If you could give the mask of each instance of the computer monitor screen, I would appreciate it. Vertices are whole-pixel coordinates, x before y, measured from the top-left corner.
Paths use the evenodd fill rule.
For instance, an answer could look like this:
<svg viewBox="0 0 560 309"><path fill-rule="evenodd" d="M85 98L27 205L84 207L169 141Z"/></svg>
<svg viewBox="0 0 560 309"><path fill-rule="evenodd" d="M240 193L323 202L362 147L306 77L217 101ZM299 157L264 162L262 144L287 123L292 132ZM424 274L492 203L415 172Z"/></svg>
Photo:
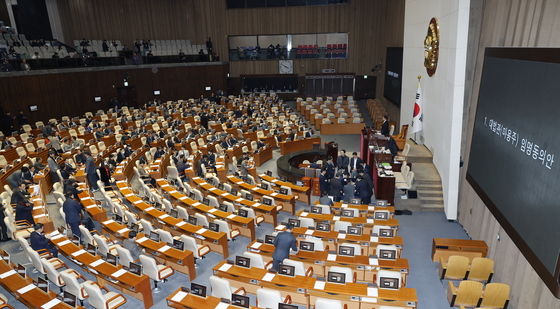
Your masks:
<svg viewBox="0 0 560 309"><path fill-rule="evenodd" d="M322 212L322 208L317 206L311 206L310 210L311 212L312 213L317 214L321 214Z"/></svg>
<svg viewBox="0 0 560 309"><path fill-rule="evenodd" d="M386 211L378 211L374 212L374 219L379 220L387 220L389 216L389 213Z"/></svg>
<svg viewBox="0 0 560 309"><path fill-rule="evenodd" d="M348 226L347 230L347 234L352 235L362 235L362 229L361 227L353 226Z"/></svg>
<svg viewBox="0 0 560 309"><path fill-rule="evenodd" d="M22 264L17 264L16 267L16 272L23 277L26 277L26 271L25 266L21 265Z"/></svg>
<svg viewBox="0 0 560 309"><path fill-rule="evenodd" d="M304 184L304 183L300 181L296 181L296 185L299 186L303 186Z"/></svg>
<svg viewBox="0 0 560 309"><path fill-rule="evenodd" d="M334 272L328 272L327 281L328 282L333 283L344 284L345 282L346 276L344 273Z"/></svg>
<svg viewBox="0 0 560 309"><path fill-rule="evenodd" d="M40 277L38 277L37 280L37 284L36 284L39 289L43 290L43 291L48 293L49 288L49 284L48 281Z"/></svg>
<svg viewBox="0 0 560 309"><path fill-rule="evenodd" d="M149 239L155 242L159 242L160 240L160 236L157 232L151 231L149 235Z"/></svg>
<svg viewBox="0 0 560 309"><path fill-rule="evenodd" d="M278 270L278 274L288 276L294 276L295 274L295 268L294 266L282 264L283 265L280 265Z"/></svg>
<svg viewBox="0 0 560 309"><path fill-rule="evenodd" d="M268 170L267 169L266 174L267 176L272 177L272 171Z"/></svg>
<svg viewBox="0 0 560 309"><path fill-rule="evenodd" d="M341 216L346 217L354 217L354 211L350 209L343 209L341 212Z"/></svg>
<svg viewBox="0 0 560 309"><path fill-rule="evenodd" d="M249 308L249 306L250 300L248 296L245 296L237 294L232 294L232 305L237 306L243 308Z"/></svg>
<svg viewBox="0 0 560 309"><path fill-rule="evenodd" d="M206 297L206 286L194 283L191 283L191 293L197 296L202 297Z"/></svg>
<svg viewBox="0 0 560 309"><path fill-rule="evenodd" d="M224 190L224 186L221 182L220 184L218 184L217 188L220 190Z"/></svg>
<svg viewBox="0 0 560 309"><path fill-rule="evenodd" d="M189 194L189 198L191 199L195 199L196 197L195 193L194 192L190 192Z"/></svg>
<svg viewBox="0 0 560 309"><path fill-rule="evenodd" d="M97 249L94 245L90 244L87 244L86 246L86 250L89 254L96 255L96 249Z"/></svg>
<svg viewBox="0 0 560 309"><path fill-rule="evenodd" d="M80 237L79 237L75 235L73 235L71 239L71 240L75 245L79 246L80 244Z"/></svg>
<svg viewBox="0 0 560 309"><path fill-rule="evenodd" d="M209 229L215 232L219 232L220 231L220 227L217 223L211 222L209 224Z"/></svg>
<svg viewBox="0 0 560 309"><path fill-rule="evenodd" d="M357 198L353 198L352 200L351 198L351 204L353 204L357 205L361 203L361 200Z"/></svg>
<svg viewBox="0 0 560 309"><path fill-rule="evenodd" d="M160 95L160 90L154 90L153 94L156 95L154 96Z"/></svg>
<svg viewBox="0 0 560 309"><path fill-rule="evenodd" d="M279 191L280 194L287 195L289 191L287 190L289 189L284 188L280 188Z"/></svg>
<svg viewBox="0 0 560 309"><path fill-rule="evenodd" d="M283 303L279 303L278 305L278 309L298 309L298 306L296 305L287 304Z"/></svg>
<svg viewBox="0 0 560 309"><path fill-rule="evenodd" d="M261 187L263 190L267 190L269 189L269 185L268 184L263 182L262 184L261 182Z"/></svg>
<svg viewBox="0 0 560 309"><path fill-rule="evenodd" d="M388 205L388 201L386 200L377 200L376 203L377 206L386 206Z"/></svg>
<svg viewBox="0 0 560 309"><path fill-rule="evenodd" d="M38 111L38 106L36 105L29 105L29 111L32 112Z"/></svg>
<svg viewBox="0 0 560 309"><path fill-rule="evenodd" d="M204 197L202 201L202 204L209 205L210 205L210 200L206 197Z"/></svg>
<svg viewBox="0 0 560 309"><path fill-rule="evenodd" d="M288 221L288 223L295 227L299 227L300 225L300 220L292 218L289 218Z"/></svg>
<svg viewBox="0 0 560 309"><path fill-rule="evenodd" d="M118 223L122 224L123 222L123 217L117 214L115 214L114 217L114 221L116 221Z"/></svg>
<svg viewBox="0 0 560 309"><path fill-rule="evenodd" d="M116 266L117 264L117 257L114 255L110 253L107 253L105 261Z"/></svg>
<svg viewBox="0 0 560 309"><path fill-rule="evenodd" d="M244 209L240 209L242 208L238 209L238 215L242 217L248 217L248 211Z"/></svg>
<svg viewBox="0 0 560 309"><path fill-rule="evenodd" d="M250 267L250 259L245 257L240 256L236 256L235 263L235 265L248 268Z"/></svg>
<svg viewBox="0 0 560 309"><path fill-rule="evenodd" d="M230 192L230 194L235 195L239 194L238 193L237 189L233 188L232 188Z"/></svg>
<svg viewBox="0 0 560 309"><path fill-rule="evenodd" d="M399 279L397 278L380 277L379 286L379 288L392 289L399 289Z"/></svg>
<svg viewBox="0 0 560 309"><path fill-rule="evenodd" d="M318 222L316 225L316 230L321 231L329 232L330 230L330 224L326 222Z"/></svg>
<svg viewBox="0 0 560 309"><path fill-rule="evenodd" d="M250 201L253 201L254 198L252 194L251 193L247 193L245 196L245 200L246 199Z"/></svg>
<svg viewBox="0 0 560 309"><path fill-rule="evenodd" d="M178 218L178 210L174 209L171 209L169 213L170 216L176 218Z"/></svg>
<svg viewBox="0 0 560 309"><path fill-rule="evenodd" d="M300 250L307 251L314 251L314 244L313 242L301 241L300 242Z"/></svg>
<svg viewBox="0 0 560 309"><path fill-rule="evenodd" d="M339 246L338 254L344 256L354 256L355 254L355 248L351 246Z"/></svg>
<svg viewBox="0 0 560 309"><path fill-rule="evenodd" d="M62 300L63 302L71 307L76 307L77 300L76 296L66 291L64 291L62 296Z"/></svg>
<svg viewBox="0 0 560 309"><path fill-rule="evenodd" d="M379 258L384 259L396 259L396 252L395 250L381 249L379 251Z"/></svg>
<svg viewBox="0 0 560 309"><path fill-rule="evenodd" d="M273 244L275 239L275 236L271 235L265 235L265 243L269 244Z"/></svg>
<svg viewBox="0 0 560 309"><path fill-rule="evenodd" d="M393 229L379 229L379 236L384 237L392 237L394 236L394 232Z"/></svg>
<svg viewBox="0 0 560 309"><path fill-rule="evenodd" d="M94 97L94 102L101 102L101 100L102 98L98 96L96 97Z"/></svg>
<svg viewBox="0 0 560 309"><path fill-rule="evenodd" d="M184 242L176 239L174 239L173 242L173 248L177 249L178 250L183 251L184 249Z"/></svg>
<svg viewBox="0 0 560 309"><path fill-rule="evenodd" d="M140 264L132 262L130 262L129 266L129 270L130 272L139 276L142 274L142 266Z"/></svg>
<svg viewBox="0 0 560 309"><path fill-rule="evenodd" d="M193 216L189 216L187 220L188 223L193 225L197 225L197 218Z"/></svg>
<svg viewBox="0 0 560 309"><path fill-rule="evenodd" d="M266 205L271 206L272 204L272 200L268 198L263 198L262 201L264 205Z"/></svg>
<svg viewBox="0 0 560 309"><path fill-rule="evenodd" d="M218 208L218 209L222 211L227 212L228 208L228 206L224 204L220 204Z"/></svg>

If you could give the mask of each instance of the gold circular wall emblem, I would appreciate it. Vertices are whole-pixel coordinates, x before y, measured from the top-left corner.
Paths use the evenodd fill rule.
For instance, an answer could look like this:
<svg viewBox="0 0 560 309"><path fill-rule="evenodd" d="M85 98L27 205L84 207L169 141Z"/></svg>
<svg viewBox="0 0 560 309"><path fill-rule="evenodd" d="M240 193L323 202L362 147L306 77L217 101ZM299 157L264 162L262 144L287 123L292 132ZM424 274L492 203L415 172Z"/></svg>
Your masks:
<svg viewBox="0 0 560 309"><path fill-rule="evenodd" d="M429 76L433 76L435 73L437 68L439 53L439 26L436 18L432 18L430 21L424 43L425 52L424 53L424 65Z"/></svg>

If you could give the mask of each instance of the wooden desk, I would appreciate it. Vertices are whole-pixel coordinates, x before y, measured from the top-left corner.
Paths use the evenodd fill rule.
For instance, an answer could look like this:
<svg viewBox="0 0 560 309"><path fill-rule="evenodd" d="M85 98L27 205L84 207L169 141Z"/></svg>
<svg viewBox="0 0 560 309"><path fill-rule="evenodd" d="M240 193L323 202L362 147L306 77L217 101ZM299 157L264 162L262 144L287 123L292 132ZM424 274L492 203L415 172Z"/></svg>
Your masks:
<svg viewBox="0 0 560 309"><path fill-rule="evenodd" d="M83 270L91 273L97 278L97 282L102 286L108 284L120 291L128 295L135 297L143 302L145 308L150 308L153 304L153 300L151 286L149 277L145 275L138 276L128 271L117 277L115 273L123 268L119 265L116 266L106 262L99 256L86 252L82 246L78 246L73 243L65 236L56 231L48 235L50 240L58 249L61 253L81 266ZM74 254L80 252L79 256Z"/></svg>
<svg viewBox="0 0 560 309"><path fill-rule="evenodd" d="M173 248L168 248L167 250L163 250L168 244L164 242L156 242L147 238L143 233L139 233L136 238L135 242L140 246L148 253L156 259L159 263L170 266L173 269L189 276L190 282L196 278L196 270L194 256L192 252L187 250L180 250Z"/></svg>
<svg viewBox="0 0 560 309"><path fill-rule="evenodd" d="M230 183L231 183L239 189L244 189L249 191L256 195L261 197L266 195L274 199L276 204L282 206L284 210L292 214L296 213L295 212L295 206L296 196L292 195L286 195L278 193L272 190L265 190L258 186L249 184L245 182L241 179L232 175L229 175L226 177Z"/></svg>
<svg viewBox="0 0 560 309"><path fill-rule="evenodd" d="M208 295L204 298L191 294L183 294L180 287L166 298L168 306L174 308L185 309L189 308L204 309L213 309L217 307L221 302L219 298ZM233 309L239 309L240 307L230 305L224 308ZM250 309L256 309L258 308L250 305ZM206 293L210 294L209 289Z"/></svg>
<svg viewBox="0 0 560 309"><path fill-rule="evenodd" d="M223 260L213 268L215 274L225 279L244 286L248 293L256 293L256 290L260 287L270 288L280 290L283 295L290 294L294 303L306 305L314 304L317 297L325 298L338 299L352 309L359 309L362 303L381 305L397 306L401 306L409 308L416 308L417 297L415 289L409 288L403 288L396 290L369 288L367 284L361 283L349 283L343 284L325 283L324 289L320 289L315 285L318 280L312 277L297 276L291 277L276 274L267 280L263 280L264 276L268 274L267 270L253 267L249 268L245 268L229 264Z"/></svg>
<svg viewBox="0 0 560 309"><path fill-rule="evenodd" d="M472 258L477 257L487 257L488 247L485 241L477 240L454 239L440 238L434 238L432 244L432 260L439 263L442 257L446 261L450 255L459 255L469 257L472 261Z"/></svg>
<svg viewBox="0 0 560 309"><path fill-rule="evenodd" d="M316 137L314 138L309 138L286 142L284 141L279 143L280 150L282 155L285 155L294 152L305 150L312 150L313 148L313 144L317 143L321 144L321 139L320 137Z"/></svg>
<svg viewBox="0 0 560 309"><path fill-rule="evenodd" d="M350 222L353 225L359 225L363 226L363 234L371 234L374 226L379 225L385 226L389 226L395 230L398 230L399 224L398 220L391 218L387 220L378 220L364 216L353 217L349 217L339 216L332 214L318 214L307 212L302 210L297 213L296 217L310 218L318 222L325 221L329 221L333 228L336 221Z"/></svg>
<svg viewBox="0 0 560 309"><path fill-rule="evenodd" d="M326 277L328 267L333 266L351 267L357 275L357 280L368 282L376 282L377 271L381 269L390 270L401 272L403 281L405 283L409 268L408 260L400 258L393 260L388 260L373 258L366 255L346 256L338 255L335 251L329 250L337 248L327 248L325 251L310 251L298 250L296 254L290 254L289 259L305 263L305 269L312 268L315 276ZM247 247L248 251L260 254L266 262L271 261L274 250L274 245L261 242L257 240L250 243Z"/></svg>
<svg viewBox="0 0 560 309"><path fill-rule="evenodd" d="M253 208L255 212L263 216L265 222L275 225L277 224L277 217L278 213L282 208L282 206L271 206L265 205L259 202L250 201L238 196L230 194L229 192L221 190L209 184L203 179L199 177L193 177L192 180L197 186L211 193L216 196L221 200L227 200L233 203L238 203L249 208Z"/></svg>
<svg viewBox="0 0 560 309"><path fill-rule="evenodd" d="M259 174L258 176L263 180L264 180L276 186L283 186L288 187L292 190L292 194L294 194L299 197L298 198L299 200L308 204L309 204L310 200L310 187L306 186L299 186L289 182L282 181L274 177L269 176L265 174Z"/></svg>
<svg viewBox="0 0 560 309"><path fill-rule="evenodd" d="M22 294L17 291L33 283L33 280L28 277L25 278L18 274L12 266L7 263L4 259L0 259L0 274L6 274L6 277L0 279L0 285L11 294L19 301L30 308L40 308L44 305L57 298L57 294L52 291L47 293L37 287L34 288ZM50 308L61 309L66 309L73 308L66 304L61 302L60 302ZM18 308L18 304L9 304L17 308ZM13 272L14 274L8 275L9 272ZM78 308L84 309L84 307L79 306Z"/></svg>
<svg viewBox="0 0 560 309"><path fill-rule="evenodd" d="M338 202L334 202L332 206L330 206L332 213L338 213L347 208L352 209L357 209L361 212L365 213L372 214L376 211L389 211L391 219L395 212L395 206L375 206L363 204L355 204L347 203L340 201ZM316 201L315 204L319 204L319 201Z"/></svg>
<svg viewBox="0 0 560 309"><path fill-rule="evenodd" d="M379 168L372 167L374 168L373 175L373 179L375 194L375 198L382 200L387 200L390 204L394 205L395 189L395 176L387 176L382 174Z"/></svg>
<svg viewBox="0 0 560 309"><path fill-rule="evenodd" d="M176 202L180 203L188 209L192 209L207 216L216 217L227 222L231 225L239 229L241 234L242 235L252 240L256 237L254 220L251 218L245 218L229 212L225 212L191 199L171 186L165 179L157 179L156 183L163 190L173 197Z"/></svg>
<svg viewBox="0 0 560 309"><path fill-rule="evenodd" d="M263 148L262 148L255 154L253 154L254 162L255 160L255 164L258 168L260 166L269 160L271 160L273 156L272 152L272 148L271 146L267 146Z"/></svg>
<svg viewBox="0 0 560 309"><path fill-rule="evenodd" d="M321 124L320 130L321 134L327 135L338 134L360 134L361 130L365 128L365 123L346 123L344 124L332 123L330 124ZM351 118L346 120L352 120Z"/></svg>

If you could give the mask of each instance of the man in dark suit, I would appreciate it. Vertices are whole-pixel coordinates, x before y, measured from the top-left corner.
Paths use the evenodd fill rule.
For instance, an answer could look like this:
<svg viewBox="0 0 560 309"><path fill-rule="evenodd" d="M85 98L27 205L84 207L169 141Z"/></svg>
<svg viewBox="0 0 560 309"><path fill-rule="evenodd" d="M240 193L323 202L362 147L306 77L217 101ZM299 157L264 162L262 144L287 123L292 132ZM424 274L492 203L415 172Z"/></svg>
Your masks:
<svg viewBox="0 0 560 309"><path fill-rule="evenodd" d="M70 226L73 234L81 238L81 232L79 228L81 221L81 213L82 207L80 203L71 195L67 195L64 203L63 204L63 210L65 214L66 223Z"/></svg>
<svg viewBox="0 0 560 309"><path fill-rule="evenodd" d="M273 263L271 271L275 272L278 271L279 266L283 261L285 259L289 257L290 249L297 252L297 243L296 239L292 233L293 226L290 224L286 224L286 230L277 234L275 238L274 243L275 249L273 255Z"/></svg>
<svg viewBox="0 0 560 309"><path fill-rule="evenodd" d="M352 172L352 176L354 177L356 176L357 170L361 165L362 161L361 158L358 157L356 152L353 152L352 157L351 159L350 157L349 163L350 171Z"/></svg>
<svg viewBox="0 0 560 309"><path fill-rule="evenodd" d="M48 239L44 236L43 231L43 224L38 223L34 225L34 230L30 236L30 245L32 249L36 251L43 250L48 250L54 257L58 257L58 251L56 247L50 243Z"/></svg>
<svg viewBox="0 0 560 309"><path fill-rule="evenodd" d="M372 193L372 189L368 184L368 183L364 178L360 177L357 182L356 185L356 191L357 195L361 200L362 204L369 204L371 197Z"/></svg>
<svg viewBox="0 0 560 309"><path fill-rule="evenodd" d="M355 196L355 192L356 188L352 178L349 178L347 183L343 188L343 200L345 203L349 203Z"/></svg>
<svg viewBox="0 0 560 309"><path fill-rule="evenodd" d="M383 122L381 128L381 134L385 136L389 136L390 135L390 131L388 117L389 116L385 115L383 117Z"/></svg>
<svg viewBox="0 0 560 309"><path fill-rule="evenodd" d="M327 194L329 190L329 180L327 176L327 171L326 169L322 169L320 173L320 177L319 182L320 180L320 188L321 194Z"/></svg>
<svg viewBox="0 0 560 309"><path fill-rule="evenodd" d="M350 160L346 154L346 152L343 148L343 150L341 150L338 157L337 158L337 166L338 170L346 171L347 173Z"/></svg>
<svg viewBox="0 0 560 309"><path fill-rule="evenodd" d="M21 202L29 203L28 199L29 195L26 189L26 185L25 183L21 183L16 187L14 189L11 198L10 203L13 204L17 204Z"/></svg>
<svg viewBox="0 0 560 309"><path fill-rule="evenodd" d="M334 202L338 202L340 201L342 196L343 186L341 181L339 177L333 177L330 181L329 196L333 196Z"/></svg>
<svg viewBox="0 0 560 309"><path fill-rule="evenodd" d="M26 200L20 200L16 205L16 209L15 220L18 221L24 220L28 222L28 223L32 225L36 223L35 222L32 214L33 208L33 204Z"/></svg>
<svg viewBox="0 0 560 309"><path fill-rule="evenodd" d="M329 157L325 166L326 171L327 169L327 173L326 175L328 179L332 179L334 177L335 173L335 168L334 163L332 157Z"/></svg>
<svg viewBox="0 0 560 309"><path fill-rule="evenodd" d="M86 156L86 163L85 172L87 173L87 177L89 185L92 189L92 192L95 192L99 190L97 183L98 178L97 173L97 168L95 164L95 162L93 158L89 152L84 152Z"/></svg>

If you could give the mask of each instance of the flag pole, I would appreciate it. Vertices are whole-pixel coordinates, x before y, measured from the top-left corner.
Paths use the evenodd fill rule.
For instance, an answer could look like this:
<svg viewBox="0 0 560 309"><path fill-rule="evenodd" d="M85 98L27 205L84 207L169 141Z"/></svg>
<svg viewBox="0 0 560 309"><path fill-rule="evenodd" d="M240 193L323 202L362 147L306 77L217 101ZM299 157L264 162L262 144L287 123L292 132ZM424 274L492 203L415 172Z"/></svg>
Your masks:
<svg viewBox="0 0 560 309"><path fill-rule="evenodd" d="M415 144L419 144L417 142L417 135L416 137L417 132L415 130L414 134L414 138L413 140ZM418 82L419 85L421 79L421 75L419 75L417 76Z"/></svg>

